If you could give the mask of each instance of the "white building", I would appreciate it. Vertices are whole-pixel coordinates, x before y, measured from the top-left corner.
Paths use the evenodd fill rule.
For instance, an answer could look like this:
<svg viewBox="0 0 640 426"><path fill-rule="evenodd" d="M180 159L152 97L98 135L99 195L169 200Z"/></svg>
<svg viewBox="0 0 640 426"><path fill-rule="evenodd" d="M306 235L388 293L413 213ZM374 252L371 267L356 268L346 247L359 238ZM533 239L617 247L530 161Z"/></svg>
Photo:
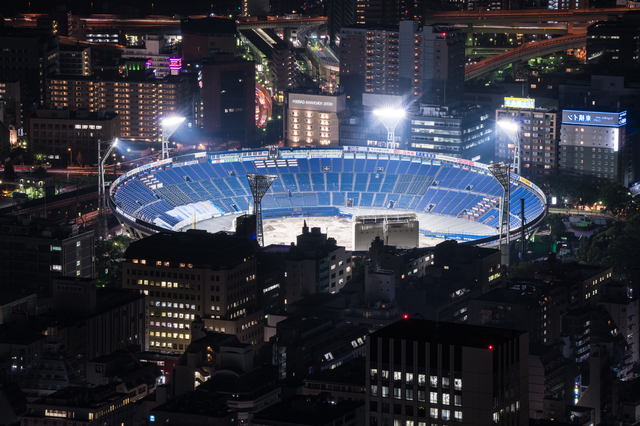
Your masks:
<svg viewBox="0 0 640 426"><path fill-rule="evenodd" d="M170 51L170 49L166 49L166 41L164 37L159 35L149 35L145 41L145 48L134 47L125 49L122 55L122 59L135 58L146 58L151 60L151 68L155 69L156 78L163 78L167 75L171 75L170 62L171 57L178 57L177 53Z"/></svg>

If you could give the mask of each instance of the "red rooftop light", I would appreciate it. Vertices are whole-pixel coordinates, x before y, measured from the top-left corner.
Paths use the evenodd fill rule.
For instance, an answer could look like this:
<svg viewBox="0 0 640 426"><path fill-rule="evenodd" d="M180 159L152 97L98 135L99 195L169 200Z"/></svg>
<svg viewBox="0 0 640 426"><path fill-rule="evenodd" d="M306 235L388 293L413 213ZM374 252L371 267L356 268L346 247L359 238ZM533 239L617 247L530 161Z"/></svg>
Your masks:
<svg viewBox="0 0 640 426"><path fill-rule="evenodd" d="M404 314L403 317L404 319L408 319L409 318L408 314Z"/></svg>
<svg viewBox="0 0 640 426"><path fill-rule="evenodd" d="M488 348L490 350L494 349L493 348L493 345L489 345Z"/></svg>

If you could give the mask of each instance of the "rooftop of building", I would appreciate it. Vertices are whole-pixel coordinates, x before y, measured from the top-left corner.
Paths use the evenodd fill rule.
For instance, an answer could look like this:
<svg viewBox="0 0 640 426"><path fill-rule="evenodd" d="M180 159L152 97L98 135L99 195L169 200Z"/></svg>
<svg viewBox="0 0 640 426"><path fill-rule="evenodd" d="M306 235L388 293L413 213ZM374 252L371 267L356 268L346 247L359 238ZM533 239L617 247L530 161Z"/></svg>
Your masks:
<svg viewBox="0 0 640 426"><path fill-rule="evenodd" d="M263 54L270 59L273 59L273 50L285 50L289 48L289 44L285 42L271 29L254 29L250 30L243 30L239 32Z"/></svg>
<svg viewBox="0 0 640 426"><path fill-rule="evenodd" d="M111 384L102 385L91 388L70 386L56 392L43 398L37 400L31 403L35 405L78 407L97 409L127 396L128 394L116 392L116 383Z"/></svg>
<svg viewBox="0 0 640 426"><path fill-rule="evenodd" d="M509 283L507 288L496 288L474 299L474 300L498 303L504 303L514 305L527 305L538 301L541 295L541 288L544 283L538 280L532 280L528 283Z"/></svg>
<svg viewBox="0 0 640 426"><path fill-rule="evenodd" d="M535 276L546 281L554 280L565 281L585 281L597 275L599 275L612 268L612 267L592 265L576 262L569 262L565 263L557 261L552 257L544 262L540 262L540 269L537 271Z"/></svg>
<svg viewBox="0 0 640 426"><path fill-rule="evenodd" d="M320 382L345 385L366 386L366 357L356 357L341 365L333 369L328 369L319 371L309 378L305 379L305 382Z"/></svg>
<svg viewBox="0 0 640 426"><path fill-rule="evenodd" d="M238 376L231 374L216 374L200 386L199 389L227 394L232 394L234 399L242 399L250 394L259 394L274 387L279 380L278 367L270 365L262 365L245 374Z"/></svg>
<svg viewBox="0 0 640 426"><path fill-rule="evenodd" d="M25 216L0 215L0 235L7 236L41 238L61 240L80 235L78 232L78 227L74 224L56 220L37 217Z"/></svg>
<svg viewBox="0 0 640 426"><path fill-rule="evenodd" d="M41 120L45 119L58 120L70 120L101 121L109 121L114 119L119 115L116 113L101 111L92 112L82 109L78 110L62 109L39 109L33 114L32 119L36 119Z"/></svg>
<svg viewBox="0 0 640 426"><path fill-rule="evenodd" d="M283 425L288 424L317 426L331 424L336 420L357 409L365 403L363 402L349 401L341 401L337 403L333 403L319 396L309 395L307 396L297 395L284 400L277 404L255 414L253 419L258 423L278 424Z"/></svg>
<svg viewBox="0 0 640 426"><path fill-rule="evenodd" d="M411 318L407 318L394 323L373 333L370 338L378 337L430 342L477 348L486 348L490 346L503 344L523 334L522 331L455 323L437 322Z"/></svg>
<svg viewBox="0 0 640 426"><path fill-rule="evenodd" d="M100 73L96 73L90 76L74 75L71 76L67 75L54 75L47 78L49 82L54 81L75 81L96 82L119 83L159 83L169 81L175 77L182 78L185 77L168 75L158 80L152 73L148 75L142 75L138 73L134 73L124 77L116 70L110 70L101 75Z"/></svg>
<svg viewBox="0 0 640 426"><path fill-rule="evenodd" d="M420 104L419 108L408 111L408 115L412 118L426 117L459 119L479 114L487 111L484 108L476 105L458 105L446 106L438 105Z"/></svg>
<svg viewBox="0 0 640 426"><path fill-rule="evenodd" d="M212 270L219 270L233 267L244 262L256 253L255 242L223 232L213 234L202 230L188 230L180 233L166 232L158 233L132 243L126 251L124 256L127 262L145 259L148 266L155 265L156 261L191 264L195 268L208 268Z"/></svg>
<svg viewBox="0 0 640 426"><path fill-rule="evenodd" d="M227 395L217 393L198 389L198 390L184 394L161 405L152 409L150 412L152 415L156 412L172 413L188 415L194 415L207 417L209 422L220 418L235 417L236 413L231 412L228 408L227 403Z"/></svg>

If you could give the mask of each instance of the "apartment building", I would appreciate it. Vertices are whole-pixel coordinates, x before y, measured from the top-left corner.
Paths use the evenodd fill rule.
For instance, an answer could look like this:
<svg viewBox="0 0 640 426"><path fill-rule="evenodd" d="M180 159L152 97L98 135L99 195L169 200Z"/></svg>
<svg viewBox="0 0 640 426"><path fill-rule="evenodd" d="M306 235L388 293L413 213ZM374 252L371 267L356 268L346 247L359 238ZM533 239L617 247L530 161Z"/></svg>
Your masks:
<svg viewBox="0 0 640 426"><path fill-rule="evenodd" d="M535 108L535 99L525 99L506 97L502 108L496 110L495 147L495 161L514 164L514 156L519 149L517 161L519 174L528 177L536 177L556 173L558 169L558 146L560 135L560 115L556 110L544 108ZM511 128L500 123L507 123Z"/></svg>
<svg viewBox="0 0 640 426"><path fill-rule="evenodd" d="M445 25L421 26L418 21L401 21L396 29L378 29L371 27L357 26L342 28L341 32L340 59L340 79L364 81L363 86L366 93L408 96L428 104L444 104L462 100L464 83L464 39L461 30Z"/></svg>
<svg viewBox="0 0 640 426"><path fill-rule="evenodd" d="M158 120L164 116L182 111L186 101L187 93L187 83L176 76L168 76L163 79L152 79L148 80L126 79L103 80L93 77L65 77L48 79L47 88L47 100L49 108L67 108L71 110L86 109L90 112L103 111L107 113L116 113L120 118L120 137L126 140L135 141L157 141L161 136L161 126Z"/></svg>
<svg viewBox="0 0 640 426"><path fill-rule="evenodd" d="M71 76L89 76L92 74L91 51L91 47L78 44L76 45L61 44L60 47L60 75Z"/></svg>

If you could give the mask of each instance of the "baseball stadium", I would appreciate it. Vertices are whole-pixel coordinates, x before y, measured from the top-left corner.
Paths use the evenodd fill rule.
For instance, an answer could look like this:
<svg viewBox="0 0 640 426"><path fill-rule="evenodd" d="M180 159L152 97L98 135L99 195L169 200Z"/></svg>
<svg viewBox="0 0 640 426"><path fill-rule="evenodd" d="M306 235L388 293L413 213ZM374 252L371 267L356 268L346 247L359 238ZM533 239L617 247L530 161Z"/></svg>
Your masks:
<svg viewBox="0 0 640 426"><path fill-rule="evenodd" d="M129 171L114 181L109 190L108 205L126 231L136 239L161 231L181 231L192 228L205 229L211 232L233 230L238 216L253 212L254 203L248 175L271 175L273 180L261 203L266 243L290 243L296 234L286 235L287 241L269 240L269 229L282 229L281 223L302 220L328 224L328 232L341 243L341 237L333 234L340 222L349 223L358 218L412 217L418 224L421 246L424 238L440 240L447 239L476 243L489 243L499 238L501 200L505 191L487 165L467 160L428 153L380 148L343 146L334 148L275 148L222 152L201 152L160 160ZM521 233L523 203L525 231L537 227L546 214L546 197L538 187L524 178L510 173L510 233ZM278 226L268 226L273 221L278 221Z"/></svg>

